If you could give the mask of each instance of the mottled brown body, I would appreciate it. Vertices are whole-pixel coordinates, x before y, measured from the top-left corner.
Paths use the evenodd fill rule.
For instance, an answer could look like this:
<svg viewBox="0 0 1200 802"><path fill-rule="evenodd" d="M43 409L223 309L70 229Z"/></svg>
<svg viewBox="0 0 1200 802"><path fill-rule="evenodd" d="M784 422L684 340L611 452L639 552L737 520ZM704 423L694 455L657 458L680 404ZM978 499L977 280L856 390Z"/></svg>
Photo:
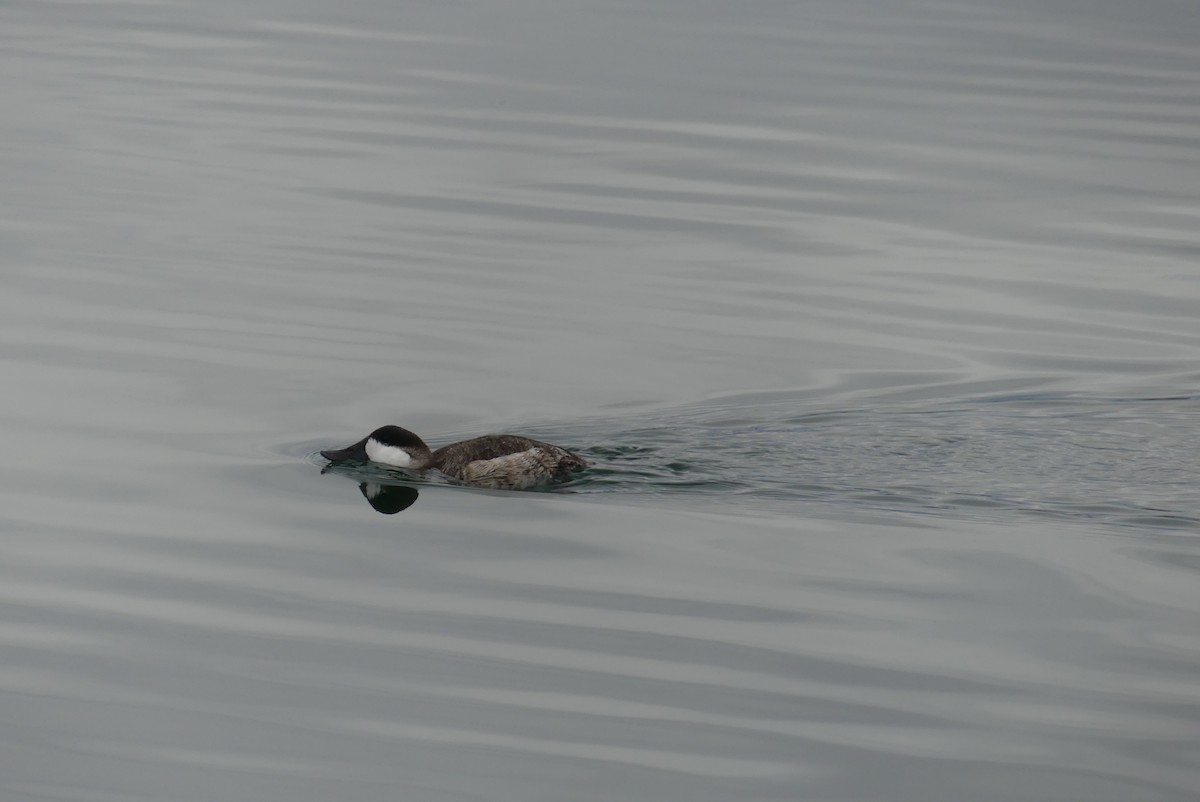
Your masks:
<svg viewBox="0 0 1200 802"><path fill-rule="evenodd" d="M447 475L474 486L505 489L522 489L546 482L564 478L573 471L585 467L587 463L582 457L558 446L520 436L503 434L485 436L459 442L434 451L426 467L434 468Z"/></svg>

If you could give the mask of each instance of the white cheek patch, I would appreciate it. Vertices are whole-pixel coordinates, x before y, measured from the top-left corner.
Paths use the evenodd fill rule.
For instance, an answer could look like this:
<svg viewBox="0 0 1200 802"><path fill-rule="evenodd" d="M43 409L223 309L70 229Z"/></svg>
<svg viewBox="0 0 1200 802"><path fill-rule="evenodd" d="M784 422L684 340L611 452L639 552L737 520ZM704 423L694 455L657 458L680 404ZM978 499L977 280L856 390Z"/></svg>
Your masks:
<svg viewBox="0 0 1200 802"><path fill-rule="evenodd" d="M412 461L411 455L405 450L396 446L386 445L370 437L366 444L366 451L369 461L401 467L408 467Z"/></svg>

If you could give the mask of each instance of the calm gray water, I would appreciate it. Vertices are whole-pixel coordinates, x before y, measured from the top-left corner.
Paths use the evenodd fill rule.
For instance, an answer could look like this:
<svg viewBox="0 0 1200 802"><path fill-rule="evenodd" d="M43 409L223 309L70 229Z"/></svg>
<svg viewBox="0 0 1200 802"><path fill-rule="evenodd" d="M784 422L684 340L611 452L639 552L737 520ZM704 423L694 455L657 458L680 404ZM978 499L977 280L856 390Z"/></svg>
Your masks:
<svg viewBox="0 0 1200 802"><path fill-rule="evenodd" d="M1193 801L1200 786L1200 54L1195 2L934 2L562 3L52 2L0 3L0 443L0 800L271 801L952 800ZM592 469L546 492L492 493L377 470L327 471L314 451L351 442L382 423L404 424L433 443L502 429L550 438L588 454Z"/></svg>

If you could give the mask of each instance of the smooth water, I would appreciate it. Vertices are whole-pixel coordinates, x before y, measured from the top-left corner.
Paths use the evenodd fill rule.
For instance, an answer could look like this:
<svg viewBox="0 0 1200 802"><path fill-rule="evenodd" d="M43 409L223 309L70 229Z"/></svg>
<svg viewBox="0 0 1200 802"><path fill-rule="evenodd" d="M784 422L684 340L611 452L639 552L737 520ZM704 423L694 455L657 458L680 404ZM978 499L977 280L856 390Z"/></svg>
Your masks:
<svg viewBox="0 0 1200 802"><path fill-rule="evenodd" d="M0 442L0 799L27 800L998 800L1192 800L1200 785L1200 463L1193 443L1200 419L1200 13L1193 3L962 2L346 4L16 1L0 5ZM329 469L314 452L353 441L385 422L410 427L434 445L490 431L517 431L581 450L593 466L566 484L526 493L481 491L377 468Z"/></svg>

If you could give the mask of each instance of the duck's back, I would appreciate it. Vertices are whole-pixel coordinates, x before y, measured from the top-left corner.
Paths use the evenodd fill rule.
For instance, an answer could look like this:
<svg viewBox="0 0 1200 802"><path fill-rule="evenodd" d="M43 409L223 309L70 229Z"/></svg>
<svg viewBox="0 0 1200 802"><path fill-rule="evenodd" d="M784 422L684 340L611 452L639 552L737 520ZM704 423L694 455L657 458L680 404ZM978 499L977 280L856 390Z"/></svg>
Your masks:
<svg viewBox="0 0 1200 802"><path fill-rule="evenodd" d="M562 478L575 470L586 467L586 461L580 456L558 446L529 438L515 435L500 434L483 436L445 446L434 452L429 466L469 484L483 487L519 489Z"/></svg>

